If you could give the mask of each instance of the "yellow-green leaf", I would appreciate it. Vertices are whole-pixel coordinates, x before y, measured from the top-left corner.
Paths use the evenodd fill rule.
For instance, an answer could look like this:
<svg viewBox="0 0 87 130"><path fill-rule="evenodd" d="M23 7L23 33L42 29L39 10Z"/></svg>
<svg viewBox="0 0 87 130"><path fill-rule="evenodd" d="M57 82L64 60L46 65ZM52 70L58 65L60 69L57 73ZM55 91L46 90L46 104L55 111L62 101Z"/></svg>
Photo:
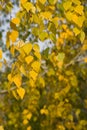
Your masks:
<svg viewBox="0 0 87 130"><path fill-rule="evenodd" d="M72 1L68 1L64 2L63 6L65 10L66 11L70 9L72 4Z"/></svg>
<svg viewBox="0 0 87 130"><path fill-rule="evenodd" d="M33 13L35 13L35 9L36 10L34 6L31 2L25 2L23 5L23 6L27 11L28 13L30 9Z"/></svg>
<svg viewBox="0 0 87 130"><path fill-rule="evenodd" d="M83 42L85 38L85 34L82 30L80 36L80 40L83 44Z"/></svg>
<svg viewBox="0 0 87 130"><path fill-rule="evenodd" d="M73 32L74 32L76 36L80 33L80 31L76 26L73 30Z"/></svg>
<svg viewBox="0 0 87 130"><path fill-rule="evenodd" d="M57 0L48 0L48 2L52 5L56 4Z"/></svg>
<svg viewBox="0 0 87 130"><path fill-rule="evenodd" d="M57 55L57 59L60 63L61 62L63 61L65 57L65 53L61 52Z"/></svg>

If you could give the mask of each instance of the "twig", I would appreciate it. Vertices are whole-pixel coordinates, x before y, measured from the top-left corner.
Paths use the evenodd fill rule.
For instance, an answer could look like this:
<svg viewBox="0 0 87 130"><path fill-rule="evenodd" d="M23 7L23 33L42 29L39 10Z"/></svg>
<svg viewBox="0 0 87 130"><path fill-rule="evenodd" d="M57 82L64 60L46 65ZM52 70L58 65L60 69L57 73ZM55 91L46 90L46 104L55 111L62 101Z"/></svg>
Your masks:
<svg viewBox="0 0 87 130"><path fill-rule="evenodd" d="M81 52L79 52L70 62L65 65L65 69L66 68L68 67L79 60L77 58L80 56ZM77 60L76 61L76 59L77 59ZM81 61L81 60L80 59L80 61Z"/></svg>
<svg viewBox="0 0 87 130"><path fill-rule="evenodd" d="M1 89L0 94L6 94L13 90L14 90L18 87L13 87L9 90L2 90Z"/></svg>

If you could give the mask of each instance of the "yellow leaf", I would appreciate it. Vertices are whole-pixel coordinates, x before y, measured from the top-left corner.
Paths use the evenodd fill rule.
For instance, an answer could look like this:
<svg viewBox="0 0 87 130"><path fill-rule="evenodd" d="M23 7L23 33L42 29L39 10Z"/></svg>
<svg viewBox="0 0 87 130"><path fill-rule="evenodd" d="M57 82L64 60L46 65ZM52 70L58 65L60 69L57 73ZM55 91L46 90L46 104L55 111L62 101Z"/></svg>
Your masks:
<svg viewBox="0 0 87 130"><path fill-rule="evenodd" d="M23 47L22 47L24 51L27 55L31 52L32 48L32 44L30 43L25 44Z"/></svg>
<svg viewBox="0 0 87 130"><path fill-rule="evenodd" d="M26 72L24 67L22 66L24 65L21 65L20 70L21 73L25 75L26 75Z"/></svg>
<svg viewBox="0 0 87 130"><path fill-rule="evenodd" d="M21 4L23 4L28 1L26 0L20 0Z"/></svg>
<svg viewBox="0 0 87 130"><path fill-rule="evenodd" d="M14 56L15 51L15 47L12 45L10 49L11 54Z"/></svg>
<svg viewBox="0 0 87 130"><path fill-rule="evenodd" d="M41 11L40 16L44 19L50 20L52 17L52 13L48 11L44 11L46 12L42 12Z"/></svg>
<svg viewBox="0 0 87 130"><path fill-rule="evenodd" d="M65 10L66 11L70 9L72 4L72 1L68 1L64 2L63 6Z"/></svg>
<svg viewBox="0 0 87 130"><path fill-rule="evenodd" d="M0 60L2 57L2 50L0 48Z"/></svg>
<svg viewBox="0 0 87 130"><path fill-rule="evenodd" d="M72 0L73 3L77 5L80 5L82 3L78 0Z"/></svg>
<svg viewBox="0 0 87 130"><path fill-rule="evenodd" d="M87 57L85 57L84 60L85 63L87 63Z"/></svg>
<svg viewBox="0 0 87 130"><path fill-rule="evenodd" d="M18 18L14 18L10 21L13 23L17 25L20 23L20 19Z"/></svg>
<svg viewBox="0 0 87 130"><path fill-rule="evenodd" d="M29 11L30 10L34 13L35 13L35 9L36 10L34 6L31 2L27 2L23 4L23 6L27 11L28 13Z"/></svg>
<svg viewBox="0 0 87 130"><path fill-rule="evenodd" d="M81 15L83 14L83 6L81 5L79 5L75 7L75 12Z"/></svg>
<svg viewBox="0 0 87 130"><path fill-rule="evenodd" d="M83 52L84 51L87 50L87 44L84 44L82 47Z"/></svg>
<svg viewBox="0 0 87 130"><path fill-rule="evenodd" d="M41 51L40 50L40 49L39 45L35 44L33 46L33 50L37 52Z"/></svg>
<svg viewBox="0 0 87 130"><path fill-rule="evenodd" d="M28 114L29 110L28 112L28 109L24 109L22 113L24 115Z"/></svg>
<svg viewBox="0 0 87 130"><path fill-rule="evenodd" d="M76 14L72 14L72 21L76 24L78 25L78 18L79 18Z"/></svg>
<svg viewBox="0 0 87 130"><path fill-rule="evenodd" d="M8 79L10 82L11 84L13 81L13 79L11 74L8 74Z"/></svg>
<svg viewBox="0 0 87 130"><path fill-rule="evenodd" d="M33 59L33 56L27 56L25 59L26 63L29 64L33 61L34 57Z"/></svg>
<svg viewBox="0 0 87 130"><path fill-rule="evenodd" d="M26 119L23 120L23 125L29 124L27 123L30 122Z"/></svg>
<svg viewBox="0 0 87 130"><path fill-rule="evenodd" d="M46 0L40 0L38 1L42 4L45 4Z"/></svg>
<svg viewBox="0 0 87 130"><path fill-rule="evenodd" d="M40 113L43 114L48 115L48 110L43 108L43 109L40 110Z"/></svg>
<svg viewBox="0 0 87 130"><path fill-rule="evenodd" d="M30 125L29 127L28 125L27 130L31 130L32 129Z"/></svg>
<svg viewBox="0 0 87 130"><path fill-rule="evenodd" d="M73 14L69 11L65 13L66 18L70 21L72 20L72 16Z"/></svg>
<svg viewBox="0 0 87 130"><path fill-rule="evenodd" d="M18 40L16 47L19 48L25 45L25 44L21 39L19 42Z"/></svg>
<svg viewBox="0 0 87 130"><path fill-rule="evenodd" d="M31 119L32 115L32 113L30 113L26 115L26 117L29 121Z"/></svg>
<svg viewBox="0 0 87 130"><path fill-rule="evenodd" d="M31 70L29 74L30 78L31 78L35 81L37 77L38 74L33 70L32 71Z"/></svg>
<svg viewBox="0 0 87 130"><path fill-rule="evenodd" d="M0 126L0 130L4 130L3 126L1 124Z"/></svg>
<svg viewBox="0 0 87 130"><path fill-rule="evenodd" d="M0 61L0 70L2 67L2 63Z"/></svg>
<svg viewBox="0 0 87 130"><path fill-rule="evenodd" d="M16 100L17 99L18 101L18 96L16 92L13 90L12 93Z"/></svg>
<svg viewBox="0 0 87 130"><path fill-rule="evenodd" d="M74 32L76 36L80 33L80 31L76 26L73 30L73 32Z"/></svg>
<svg viewBox="0 0 87 130"><path fill-rule="evenodd" d="M30 78L29 83L31 87L35 87L35 83L33 79L31 79ZM36 79L35 78L35 80L36 80Z"/></svg>
<svg viewBox="0 0 87 130"><path fill-rule="evenodd" d="M57 0L48 0L48 2L52 5L56 4Z"/></svg>
<svg viewBox="0 0 87 130"><path fill-rule="evenodd" d="M34 55L39 59L41 59L41 54L39 52L35 52Z"/></svg>
<svg viewBox="0 0 87 130"><path fill-rule="evenodd" d="M15 42L18 37L18 31L13 30L10 35L11 36L9 36L13 43L14 42Z"/></svg>
<svg viewBox="0 0 87 130"><path fill-rule="evenodd" d="M21 84L22 79L20 75L18 74L13 77L13 81L18 88L22 85Z"/></svg>
<svg viewBox="0 0 87 130"><path fill-rule="evenodd" d="M77 25L80 27L84 26L83 25L84 20L85 22L85 16L83 15L78 17Z"/></svg>
<svg viewBox="0 0 87 130"><path fill-rule="evenodd" d="M21 87L17 89L17 92L21 99L23 99L25 94L25 89Z"/></svg>
<svg viewBox="0 0 87 130"><path fill-rule="evenodd" d="M36 61L34 61L31 65L31 66L33 69L34 70L37 72L40 70L40 62Z"/></svg>

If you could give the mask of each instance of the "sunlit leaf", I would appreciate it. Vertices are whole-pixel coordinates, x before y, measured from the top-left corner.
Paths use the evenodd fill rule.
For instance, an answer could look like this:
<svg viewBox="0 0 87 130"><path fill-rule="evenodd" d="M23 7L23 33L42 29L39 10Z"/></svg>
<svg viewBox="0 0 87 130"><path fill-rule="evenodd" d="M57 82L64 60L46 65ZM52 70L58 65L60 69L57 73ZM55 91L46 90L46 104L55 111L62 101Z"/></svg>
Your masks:
<svg viewBox="0 0 87 130"><path fill-rule="evenodd" d="M27 64L30 64L33 60L34 59L33 56L29 56L25 57L25 60Z"/></svg>
<svg viewBox="0 0 87 130"><path fill-rule="evenodd" d="M83 6L81 5L79 5L75 7L75 12L81 15L83 14Z"/></svg>
<svg viewBox="0 0 87 130"><path fill-rule="evenodd" d="M13 23L17 25L19 25L20 21L20 19L18 18L14 18L10 21Z"/></svg>
<svg viewBox="0 0 87 130"><path fill-rule="evenodd" d="M35 81L37 77L38 74L33 70L31 72L30 70L29 76Z"/></svg>
<svg viewBox="0 0 87 130"><path fill-rule="evenodd" d="M13 30L10 35L11 36L9 36L12 42L15 42L18 37L18 33L19 35L18 31Z"/></svg>
<svg viewBox="0 0 87 130"><path fill-rule="evenodd" d="M26 43L28 44L25 44L22 48L27 55L31 52L32 48L32 44L30 43Z"/></svg>
<svg viewBox="0 0 87 130"><path fill-rule="evenodd" d="M57 0L48 0L48 2L52 5L56 4Z"/></svg>
<svg viewBox="0 0 87 130"><path fill-rule="evenodd" d="M41 51L40 50L40 48L38 44L34 44L33 46L33 50L37 52Z"/></svg>
<svg viewBox="0 0 87 130"><path fill-rule="evenodd" d="M32 67L34 71L38 72L40 69L40 62L36 61L35 61L31 64L31 68Z"/></svg>
<svg viewBox="0 0 87 130"><path fill-rule="evenodd" d="M63 6L66 11L70 9L72 4L72 1L67 1L65 2L64 2Z"/></svg>
<svg viewBox="0 0 87 130"><path fill-rule="evenodd" d="M18 74L13 77L13 81L18 88L20 87L22 83L22 79L20 75Z"/></svg>
<svg viewBox="0 0 87 130"><path fill-rule="evenodd" d="M21 65L20 70L21 73L25 75L26 75L26 73L25 69L23 65Z"/></svg>
<svg viewBox="0 0 87 130"><path fill-rule="evenodd" d="M34 5L30 2L25 2L24 4L23 2L23 6L27 11L28 13L29 11L30 10L34 13L35 13L35 9Z"/></svg>
<svg viewBox="0 0 87 130"><path fill-rule="evenodd" d="M20 0L21 4L23 4L28 1L26 0Z"/></svg>
<svg viewBox="0 0 87 130"><path fill-rule="evenodd" d="M2 50L0 48L0 59L2 59Z"/></svg>
<svg viewBox="0 0 87 130"><path fill-rule="evenodd" d="M38 1L42 4L45 4L46 0L40 0Z"/></svg>
<svg viewBox="0 0 87 130"><path fill-rule="evenodd" d="M80 33L80 31L76 26L73 30L73 32L74 32L76 36Z"/></svg>
<svg viewBox="0 0 87 130"><path fill-rule="evenodd" d="M21 87L17 89L17 92L21 99L23 99L25 94L25 89Z"/></svg>
<svg viewBox="0 0 87 130"><path fill-rule="evenodd" d="M85 63L87 63L87 57L85 57L84 60Z"/></svg>
<svg viewBox="0 0 87 130"><path fill-rule="evenodd" d="M41 60L41 54L38 52L34 52L34 54L37 58Z"/></svg>
<svg viewBox="0 0 87 130"><path fill-rule="evenodd" d="M1 124L0 126L0 130L4 130L4 128Z"/></svg>

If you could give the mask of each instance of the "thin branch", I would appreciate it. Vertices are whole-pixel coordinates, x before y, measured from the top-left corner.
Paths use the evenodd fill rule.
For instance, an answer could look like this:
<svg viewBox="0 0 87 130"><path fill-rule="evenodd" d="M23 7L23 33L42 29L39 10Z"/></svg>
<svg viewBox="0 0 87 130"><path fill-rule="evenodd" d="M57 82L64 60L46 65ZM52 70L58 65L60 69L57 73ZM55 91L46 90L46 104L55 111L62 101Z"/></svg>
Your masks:
<svg viewBox="0 0 87 130"><path fill-rule="evenodd" d="M14 90L18 87L13 87L9 90L2 90L1 89L0 94L6 94L13 90Z"/></svg>
<svg viewBox="0 0 87 130"><path fill-rule="evenodd" d="M69 66L78 61L78 57L82 54L81 53L80 51L70 62L65 65L65 68L69 67ZM80 62L82 60L81 58Z"/></svg>

